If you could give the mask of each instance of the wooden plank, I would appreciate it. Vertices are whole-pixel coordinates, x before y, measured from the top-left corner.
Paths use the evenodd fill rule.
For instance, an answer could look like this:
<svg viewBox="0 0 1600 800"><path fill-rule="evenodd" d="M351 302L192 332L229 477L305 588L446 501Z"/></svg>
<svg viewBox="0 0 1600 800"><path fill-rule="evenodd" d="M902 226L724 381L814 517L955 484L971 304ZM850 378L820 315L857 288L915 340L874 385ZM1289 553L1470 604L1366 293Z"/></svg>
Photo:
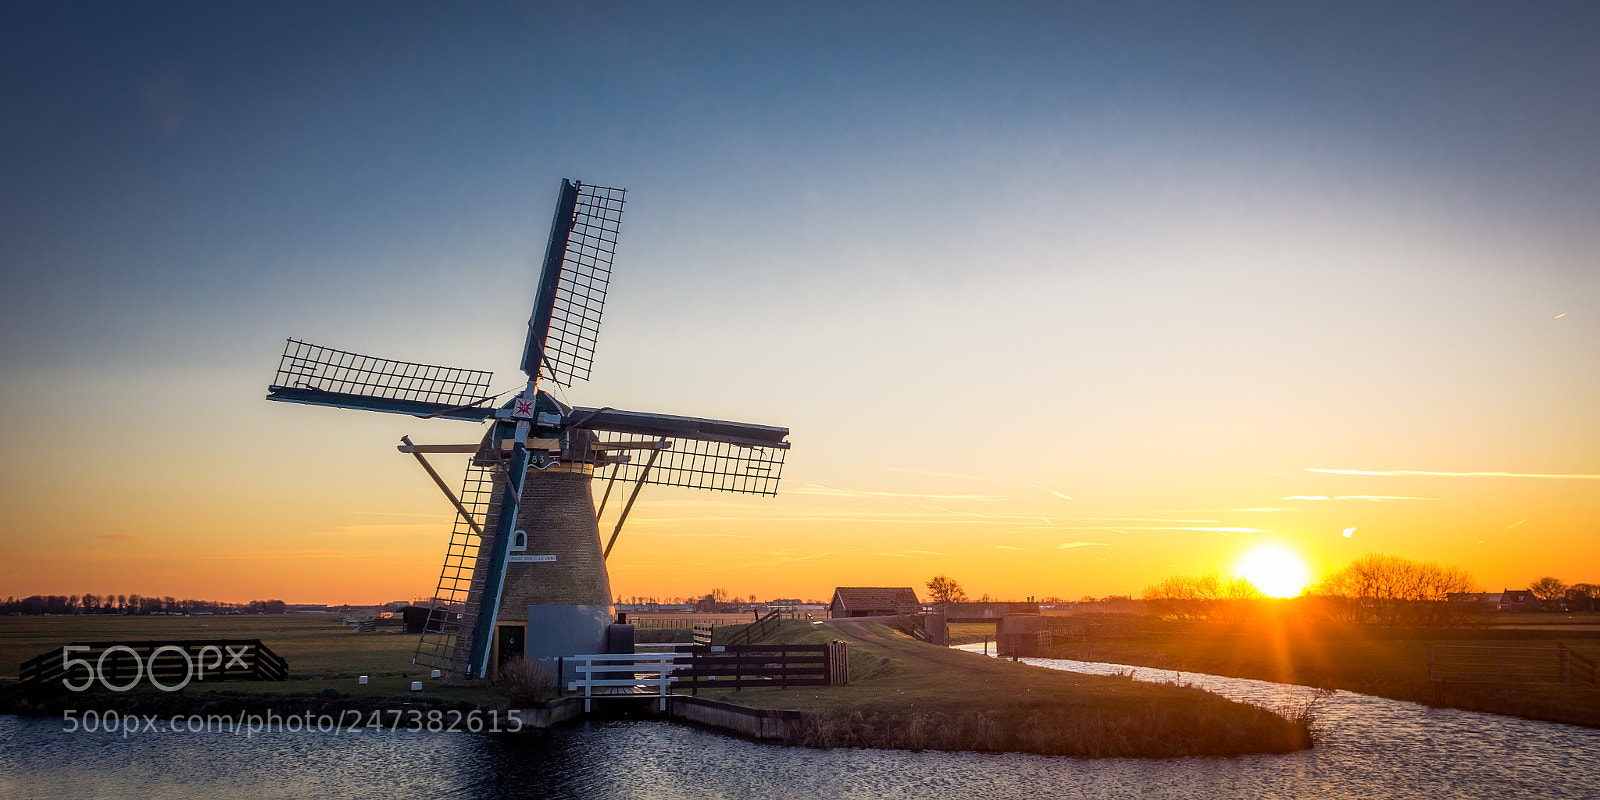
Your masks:
<svg viewBox="0 0 1600 800"><path fill-rule="evenodd" d="M478 452L480 444L439 445L417 445L408 443L396 447L401 453L422 453L427 454L431 453L448 454L474 454Z"/></svg>

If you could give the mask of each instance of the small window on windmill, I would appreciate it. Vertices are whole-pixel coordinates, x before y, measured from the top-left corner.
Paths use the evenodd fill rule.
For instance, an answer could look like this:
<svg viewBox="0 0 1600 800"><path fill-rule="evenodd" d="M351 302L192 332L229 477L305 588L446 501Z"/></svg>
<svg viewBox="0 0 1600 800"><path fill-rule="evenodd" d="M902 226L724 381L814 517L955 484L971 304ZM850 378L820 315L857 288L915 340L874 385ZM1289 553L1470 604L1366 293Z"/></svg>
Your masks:
<svg viewBox="0 0 1600 800"><path fill-rule="evenodd" d="M513 535L513 539L510 550L513 551L525 551L527 548L527 535L525 530L516 530Z"/></svg>

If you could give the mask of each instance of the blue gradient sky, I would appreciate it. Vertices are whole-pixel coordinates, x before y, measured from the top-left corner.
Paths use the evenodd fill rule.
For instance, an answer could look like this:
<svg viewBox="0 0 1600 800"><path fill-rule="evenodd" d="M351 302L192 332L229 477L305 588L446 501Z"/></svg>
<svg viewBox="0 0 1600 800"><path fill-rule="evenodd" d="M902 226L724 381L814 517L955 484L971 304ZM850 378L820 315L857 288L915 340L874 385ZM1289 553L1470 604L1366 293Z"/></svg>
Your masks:
<svg viewBox="0 0 1600 800"><path fill-rule="evenodd" d="M910 584L947 571L978 594L1127 594L1171 573L1225 570L1253 542L1283 542L1324 569L1371 550L1461 564L1495 590L1545 574L1600 581L1600 480L1345 474L1310 469L1600 474L1600 102L1600 13L1590 4L1416 3L935 5L543 4L450 8L388 3L257 7L9 4L0 14L0 405L1 594L126 591L331 601L387 599L431 590L448 516L431 486L389 447L403 432L429 442L473 439L466 426L272 405L260 400L285 335L386 356L493 369L510 386L556 186L563 176L630 189L630 200L594 381L568 393L570 401L790 425L795 445L787 497L767 503L652 489L613 563L619 593L677 595L718 585L740 594L821 597L835 584Z"/></svg>

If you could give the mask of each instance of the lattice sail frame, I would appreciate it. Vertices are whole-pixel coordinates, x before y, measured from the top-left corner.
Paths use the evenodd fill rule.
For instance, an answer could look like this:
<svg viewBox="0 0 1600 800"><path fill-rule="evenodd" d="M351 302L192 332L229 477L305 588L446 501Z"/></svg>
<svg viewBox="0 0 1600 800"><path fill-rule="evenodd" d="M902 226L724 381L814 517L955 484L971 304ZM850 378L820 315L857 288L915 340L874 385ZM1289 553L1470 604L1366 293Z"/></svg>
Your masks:
<svg viewBox="0 0 1600 800"><path fill-rule="evenodd" d="M599 452L629 455L629 460L614 464L617 480L636 483L643 476L645 484L699 489L765 496L776 496L787 448L749 446L716 441L594 431L600 441L609 447ZM656 451L654 463L649 462L653 450L647 446L657 442L665 442L670 446ZM632 446L624 450L616 445ZM601 463L610 459L596 458Z"/></svg>
<svg viewBox="0 0 1600 800"><path fill-rule="evenodd" d="M573 222L545 342L540 377L563 386L570 386L576 381L589 379L625 201L626 190L579 184Z"/></svg>
<svg viewBox="0 0 1600 800"><path fill-rule="evenodd" d="M321 346L289 338L272 385L281 387L314 390L332 393L453 405L464 405L488 399L492 372L378 358Z"/></svg>

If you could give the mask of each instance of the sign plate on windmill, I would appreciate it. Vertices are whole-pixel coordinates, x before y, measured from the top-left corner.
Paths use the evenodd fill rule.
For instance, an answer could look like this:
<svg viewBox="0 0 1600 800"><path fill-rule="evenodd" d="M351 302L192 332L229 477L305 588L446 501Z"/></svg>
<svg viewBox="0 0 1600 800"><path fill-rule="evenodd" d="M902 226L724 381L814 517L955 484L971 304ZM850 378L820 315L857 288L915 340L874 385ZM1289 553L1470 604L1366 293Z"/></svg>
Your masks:
<svg viewBox="0 0 1600 800"><path fill-rule="evenodd" d="M555 555L511 555L507 557L508 563L531 563L554 562L557 560Z"/></svg>
<svg viewBox="0 0 1600 800"><path fill-rule="evenodd" d="M519 398L514 400L510 415L512 419L533 419L536 413L536 400L533 398Z"/></svg>

